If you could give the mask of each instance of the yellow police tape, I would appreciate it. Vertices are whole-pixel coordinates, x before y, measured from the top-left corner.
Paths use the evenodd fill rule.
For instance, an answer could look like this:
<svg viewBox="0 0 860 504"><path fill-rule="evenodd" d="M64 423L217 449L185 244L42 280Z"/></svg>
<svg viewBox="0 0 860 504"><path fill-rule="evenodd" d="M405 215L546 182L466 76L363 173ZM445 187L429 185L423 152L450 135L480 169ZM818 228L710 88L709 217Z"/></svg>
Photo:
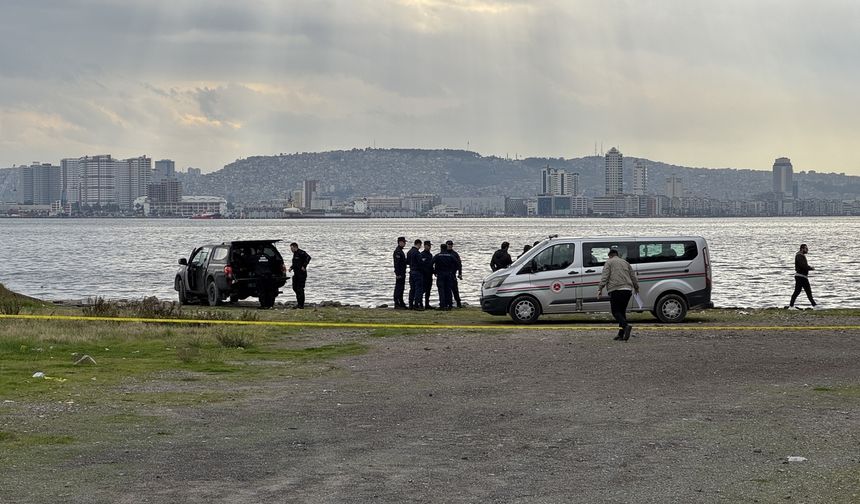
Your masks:
<svg viewBox="0 0 860 504"><path fill-rule="evenodd" d="M335 328L402 329L426 329L481 330L556 331L560 330L573 331L588 331L614 329L609 323L602 325L577 325L573 322L569 325L518 325L511 323L494 325L442 324L406 324L349 322L280 321L185 319L171 319L128 317L97 317L62 315L8 315L0 314L0 319L67 321L88 321L138 323L173 324L260 326ZM653 331L677 330L689 331L766 330L770 331L833 330L860 330L860 325L791 326L741 325L728 326L724 325L680 324L665 325L659 324L636 325L636 330Z"/></svg>

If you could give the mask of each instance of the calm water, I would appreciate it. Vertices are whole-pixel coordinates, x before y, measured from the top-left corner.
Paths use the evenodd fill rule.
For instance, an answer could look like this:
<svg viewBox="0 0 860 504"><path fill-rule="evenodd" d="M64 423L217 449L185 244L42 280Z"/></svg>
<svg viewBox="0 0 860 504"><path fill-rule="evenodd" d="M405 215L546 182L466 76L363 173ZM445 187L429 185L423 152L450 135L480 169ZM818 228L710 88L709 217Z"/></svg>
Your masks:
<svg viewBox="0 0 860 504"><path fill-rule="evenodd" d="M767 307L786 304L793 288L793 256L801 241L810 244L809 263L817 268L810 277L816 299L826 307L860 307L860 299L855 295L860 275L856 260L860 255L860 218L770 218L766 219L452 219L333 220L219 220L215 221L99 219L0 219L0 248L5 256L0 281L12 290L46 299L80 299L95 296L110 298L137 298L152 295L165 299L176 299L172 281L178 258L187 256L195 245L239 239L268 238L284 240L280 251L289 260L288 242L295 241L312 255L307 291L308 302L334 300L366 306L390 303L394 280L390 258L397 235L432 240L435 252L442 240L452 239L465 262L460 294L466 302L477 303L481 280L489 271L489 258L503 240L511 241L514 258L524 245L551 234L574 236L617 235L702 235L709 241L714 269L714 301L717 306ZM279 301L295 300L288 284Z"/></svg>

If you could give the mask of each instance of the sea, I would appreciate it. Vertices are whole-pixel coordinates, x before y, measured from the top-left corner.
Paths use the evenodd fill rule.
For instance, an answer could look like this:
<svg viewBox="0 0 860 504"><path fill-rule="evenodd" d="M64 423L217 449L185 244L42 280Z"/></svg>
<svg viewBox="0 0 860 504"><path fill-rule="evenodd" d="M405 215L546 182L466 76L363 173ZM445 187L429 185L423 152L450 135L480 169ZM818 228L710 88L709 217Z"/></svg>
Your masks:
<svg viewBox="0 0 860 504"><path fill-rule="evenodd" d="M860 262L860 217L772 218L592 219L538 219L516 218L221 220L159 219L0 219L0 248L3 252L0 282L13 291L47 300L77 301L101 297L108 299L138 299L152 295L165 300L176 300L173 282L179 258L187 258L195 246L240 239L278 239L280 252L290 261L289 242L296 242L313 257L308 271L307 302L335 301L368 307L391 304L394 281L392 254L397 236L405 236L410 244L416 238L432 240L434 254L443 241L452 240L463 261L463 278L459 284L462 300L475 306L479 302L481 279L490 273L489 260L502 241L510 241L513 258L528 244L551 235L584 237L700 235L708 240L713 268L713 301L717 307L761 308L787 305L793 286L793 261L800 242L809 244L808 262L816 268L809 277L817 301L825 308L859 308ZM295 300L288 283L278 301ZM808 304L803 293L797 305ZM435 287L431 302L436 303Z"/></svg>

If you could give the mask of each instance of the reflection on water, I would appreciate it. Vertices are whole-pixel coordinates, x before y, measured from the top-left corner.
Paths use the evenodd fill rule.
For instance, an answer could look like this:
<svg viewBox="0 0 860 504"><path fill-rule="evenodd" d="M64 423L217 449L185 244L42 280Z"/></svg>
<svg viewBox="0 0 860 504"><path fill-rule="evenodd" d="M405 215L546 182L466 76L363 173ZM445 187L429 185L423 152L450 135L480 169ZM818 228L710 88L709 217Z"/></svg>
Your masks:
<svg viewBox="0 0 860 504"><path fill-rule="evenodd" d="M391 255L397 235L432 240L435 254L443 240L452 239L464 262L461 295L466 302L477 303L481 278L489 272L489 258L502 241L509 241L515 258L524 245L553 234L572 236L700 235L709 241L714 271L714 301L717 306L767 307L787 304L793 285L793 258L800 241L810 244L809 263L817 268L810 280L817 300L827 307L860 307L860 299L853 295L859 276L855 258L860 256L860 218L692 219L404 219L342 220L140 220L118 219L0 219L0 242L5 258L0 281L12 290L46 299L78 299L97 295L109 298L137 298L148 295L175 300L172 281L179 257L187 256L195 245L240 239L263 238L282 239L280 250L289 259L288 242L296 241L313 256L307 287L308 302L333 300L366 306L389 303L394 280ZM279 300L294 300L289 284Z"/></svg>

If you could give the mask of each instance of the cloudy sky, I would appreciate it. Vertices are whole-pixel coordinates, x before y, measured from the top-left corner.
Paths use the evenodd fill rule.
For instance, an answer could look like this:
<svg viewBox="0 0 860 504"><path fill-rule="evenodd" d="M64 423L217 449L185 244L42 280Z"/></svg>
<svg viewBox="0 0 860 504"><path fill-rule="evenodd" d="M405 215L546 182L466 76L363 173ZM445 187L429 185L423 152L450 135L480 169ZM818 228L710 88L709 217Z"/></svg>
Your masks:
<svg viewBox="0 0 860 504"><path fill-rule="evenodd" d="M860 175L860 158L852 152L860 135L860 2L849 0L598 0L593 1L387 0L1 0L0 17L0 166L102 153L123 157L145 154L212 171L237 158L258 154L368 147L469 148L485 155L580 157L616 145L627 155L692 166L769 169L775 157L790 156L797 170L841 171Z"/></svg>

